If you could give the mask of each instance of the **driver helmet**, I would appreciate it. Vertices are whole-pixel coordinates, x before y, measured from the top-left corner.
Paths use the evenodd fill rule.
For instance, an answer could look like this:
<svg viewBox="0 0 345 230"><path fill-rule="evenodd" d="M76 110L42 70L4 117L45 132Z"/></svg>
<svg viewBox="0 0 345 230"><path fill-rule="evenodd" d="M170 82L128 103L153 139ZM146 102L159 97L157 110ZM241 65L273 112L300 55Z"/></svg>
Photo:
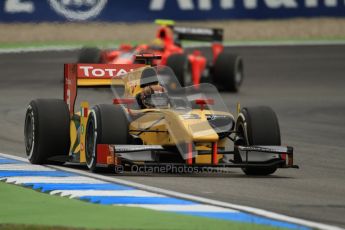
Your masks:
<svg viewBox="0 0 345 230"><path fill-rule="evenodd" d="M140 84L140 88L142 88L142 91L136 96L138 103L139 104L141 108L158 108L156 107L163 108L168 107L169 100L165 88L159 84L159 82L156 70L157 69L150 67L144 69L141 75Z"/></svg>
<svg viewBox="0 0 345 230"><path fill-rule="evenodd" d="M147 86L142 90L141 95L141 99L142 105L146 108L167 108L169 105L169 100L166 91L164 87L158 84L154 85L151 85Z"/></svg>

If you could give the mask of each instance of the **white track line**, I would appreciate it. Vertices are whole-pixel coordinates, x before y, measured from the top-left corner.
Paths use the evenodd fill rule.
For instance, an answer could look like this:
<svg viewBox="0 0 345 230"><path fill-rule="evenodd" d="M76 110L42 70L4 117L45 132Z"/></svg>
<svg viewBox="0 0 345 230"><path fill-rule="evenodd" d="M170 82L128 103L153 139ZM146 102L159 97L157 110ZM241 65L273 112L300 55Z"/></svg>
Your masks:
<svg viewBox="0 0 345 230"><path fill-rule="evenodd" d="M182 212L211 212L232 213L238 213L239 211L232 209L228 209L220 207L208 205L199 204L195 205L165 205L157 204L159 205L141 204L127 204L125 205L114 205L117 206L140 207L159 211L163 211Z"/></svg>
<svg viewBox="0 0 345 230"><path fill-rule="evenodd" d="M83 171L69 168L61 166L50 166L50 167L58 169L65 171L74 173L105 181L112 182L120 184L134 187L148 191L162 194L175 197L194 201L199 202L205 204L213 205L237 210L261 216L273 219L292 223L302 225L309 227L314 228L325 230L345 230L339 227L320 223L297 218L260 209L247 206L239 205L210 199L201 197L159 188L116 178L112 178L105 176ZM0 156L6 157L27 162L27 159L16 156L8 155L0 153Z"/></svg>
<svg viewBox="0 0 345 230"><path fill-rule="evenodd" d="M345 45L345 40L341 41L325 41L319 40L321 41L258 41L238 42L226 42L228 41L223 42L224 46L227 47L275 47L296 46L328 46L341 45ZM210 44L205 43L202 43L198 44L192 44L184 46L186 48L208 47L210 47Z"/></svg>
<svg viewBox="0 0 345 230"><path fill-rule="evenodd" d="M345 45L345 41L325 41L319 40L321 41L257 41L239 42L233 41L235 42L229 42L225 41L223 46L230 47L265 47L288 46L324 46L341 45ZM22 53L33 52L70 51L77 50L82 48L82 45L71 45L67 46L59 45L54 46L48 46L34 47L12 48L0 48L0 54ZM203 47L210 47L210 43L201 43L199 44L190 44L182 45L186 48ZM118 47L114 44L114 48Z"/></svg>
<svg viewBox="0 0 345 230"><path fill-rule="evenodd" d="M120 196L141 197L167 197L165 196L160 194L139 190L89 190L55 190L50 192L50 194L55 195L57 194L61 196L70 196L70 198L74 198L84 196L113 196L115 197Z"/></svg>
<svg viewBox="0 0 345 230"><path fill-rule="evenodd" d="M313 228L321 229L326 230L344 230L339 227L310 221L284 215L261 209L240 205L219 201L201 197L159 188L142 184L124 180L123 179L113 178L88 172L68 168L59 166L51 166L51 167L65 171L77 173L86 176L120 184L129 186L134 187L148 191L162 194L175 197L194 201L206 204L218 206L237 210L261 216L273 219L292 223L302 225Z"/></svg>
<svg viewBox="0 0 345 230"><path fill-rule="evenodd" d="M29 160L26 158L13 155L6 154L2 153L0 153L0 159L1 157L6 159L6 158L8 159L9 158L13 160L17 160L23 162L29 163Z"/></svg>
<svg viewBox="0 0 345 230"><path fill-rule="evenodd" d="M43 166L39 165L25 164L0 164L0 171L6 170L17 171L55 171L57 170L53 169Z"/></svg>
<svg viewBox="0 0 345 230"><path fill-rule="evenodd" d="M34 47L16 48L4 48L0 49L0 54L22 53L35 52L41 52L60 51L71 51L80 49L82 46L77 45L75 46L50 46Z"/></svg>
<svg viewBox="0 0 345 230"><path fill-rule="evenodd" d="M58 183L71 184L99 184L104 183L106 182L102 181L83 176L76 176L62 177L58 177L30 176L21 176L19 177L4 177L0 179L1 180L3 180L8 183L22 184L29 183L47 183L54 184Z"/></svg>

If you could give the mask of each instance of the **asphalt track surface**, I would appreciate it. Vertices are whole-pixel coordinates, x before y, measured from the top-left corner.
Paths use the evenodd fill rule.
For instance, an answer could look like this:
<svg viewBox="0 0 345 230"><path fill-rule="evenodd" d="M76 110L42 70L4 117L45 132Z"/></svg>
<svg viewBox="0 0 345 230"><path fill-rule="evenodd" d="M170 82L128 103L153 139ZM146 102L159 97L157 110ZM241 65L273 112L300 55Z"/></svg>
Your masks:
<svg viewBox="0 0 345 230"><path fill-rule="evenodd" d="M338 226L345 228L345 79L345 46L328 46L244 47L227 48L243 56L245 63L245 81L239 94L221 93L226 103L234 112L235 102L240 101L242 106L265 105L271 106L277 113L281 127L282 143L295 147L295 163L300 165L300 169L282 169L268 177L247 177L238 169L231 169L230 173L170 174L125 173L115 176L122 179L227 202L260 208L292 216ZM63 63L74 62L77 53L73 51L66 52L46 52L15 54L0 54L0 152L24 156L23 130L25 111L30 100L36 98L62 98L62 85ZM91 100L110 101L112 95L103 92Z"/></svg>

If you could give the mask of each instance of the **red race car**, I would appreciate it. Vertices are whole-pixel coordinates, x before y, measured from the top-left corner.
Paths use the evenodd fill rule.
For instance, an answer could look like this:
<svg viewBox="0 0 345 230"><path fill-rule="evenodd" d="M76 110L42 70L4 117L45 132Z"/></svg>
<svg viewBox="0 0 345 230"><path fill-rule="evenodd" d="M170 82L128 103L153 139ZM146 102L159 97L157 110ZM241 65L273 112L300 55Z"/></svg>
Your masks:
<svg viewBox="0 0 345 230"><path fill-rule="evenodd" d="M172 20L155 20L160 26L157 31L156 37L151 44L142 44L134 46L126 44L120 45L117 49L105 50L101 50L97 48L86 47L82 49L79 55L78 63L94 63L117 64L129 64L138 63L135 59L135 54L149 53L162 56L162 59L153 60L153 65L168 65L175 73L182 86L197 85L203 82L209 82L214 84L221 90L237 92L243 80L243 59L238 55L225 51L222 43L223 39L223 29L197 28L175 26ZM204 54L199 50L195 49L187 53L180 43L184 40L211 42L212 55L211 59L206 58Z"/></svg>

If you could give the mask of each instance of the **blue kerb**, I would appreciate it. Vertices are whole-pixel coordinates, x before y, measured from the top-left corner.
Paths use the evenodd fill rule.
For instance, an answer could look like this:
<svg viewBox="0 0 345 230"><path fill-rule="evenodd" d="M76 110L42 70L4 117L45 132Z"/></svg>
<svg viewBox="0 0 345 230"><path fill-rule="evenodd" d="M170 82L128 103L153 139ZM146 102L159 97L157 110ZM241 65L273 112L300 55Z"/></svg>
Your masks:
<svg viewBox="0 0 345 230"><path fill-rule="evenodd" d="M294 229L303 230L307 230L311 229L303 226L290 223L271 219L240 212L229 213L219 212L185 212L181 211L183 212L176 212L178 213L196 216L206 217L231 221L245 222L254 224L267 225L273 226L276 227Z"/></svg>
<svg viewBox="0 0 345 230"><path fill-rule="evenodd" d="M76 174L74 174L62 171L35 171L29 170L31 171L17 170L11 170L13 171L7 170L0 170L0 177L5 177L24 176L40 176L59 177L63 177L72 176Z"/></svg>
<svg viewBox="0 0 345 230"><path fill-rule="evenodd" d="M274 227L304 230L309 230L310 228L303 226L282 221L275 220L250 214L239 212L174 212L176 213L225 220L272 226ZM199 203L181 199L170 197L145 197L117 196L119 197L111 196L83 196L78 198L94 203L107 204L138 204L136 205L145 204L178 205L194 205ZM36 190L40 190L43 192L47 192L55 190L135 190L135 188L117 184L107 183L90 184L50 183L24 183L23 186L31 187ZM60 177L65 177L77 175L76 174L58 170L52 171L6 170L0 170L0 177L27 176L37 176ZM28 164L28 163L21 161L0 157L0 164Z"/></svg>
<svg viewBox="0 0 345 230"><path fill-rule="evenodd" d="M0 158L0 164L24 164L26 163L21 161L10 159L4 158Z"/></svg>
<svg viewBox="0 0 345 230"><path fill-rule="evenodd" d="M182 205L188 205L197 204L194 202L180 199L168 197L141 197L119 196L115 197L97 196L81 196L83 197L79 197L79 199L89 201L93 203L108 204L151 204Z"/></svg>
<svg viewBox="0 0 345 230"><path fill-rule="evenodd" d="M56 190L134 190L134 188L116 184L105 183L99 184L75 184L55 183L25 183L22 185L26 186L31 187L36 190L40 189L42 192L46 192Z"/></svg>

